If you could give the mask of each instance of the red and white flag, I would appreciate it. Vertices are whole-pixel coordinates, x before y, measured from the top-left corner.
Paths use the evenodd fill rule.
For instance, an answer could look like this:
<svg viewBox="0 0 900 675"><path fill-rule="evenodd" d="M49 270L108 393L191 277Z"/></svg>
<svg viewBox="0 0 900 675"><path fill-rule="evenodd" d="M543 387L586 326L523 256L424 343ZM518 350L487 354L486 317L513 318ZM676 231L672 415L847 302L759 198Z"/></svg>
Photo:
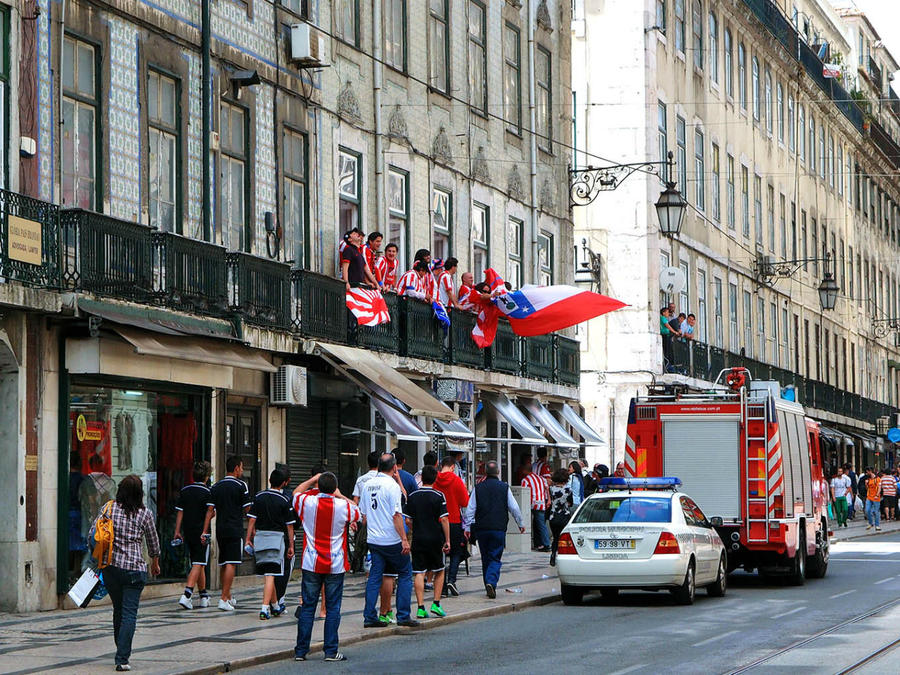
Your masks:
<svg viewBox="0 0 900 675"><path fill-rule="evenodd" d="M823 63L823 78L841 78L842 74L841 68L839 64Z"/></svg>
<svg viewBox="0 0 900 675"><path fill-rule="evenodd" d="M383 296L379 291L362 288L351 288L346 295L346 304L361 326L376 326L380 324L390 322L390 314Z"/></svg>

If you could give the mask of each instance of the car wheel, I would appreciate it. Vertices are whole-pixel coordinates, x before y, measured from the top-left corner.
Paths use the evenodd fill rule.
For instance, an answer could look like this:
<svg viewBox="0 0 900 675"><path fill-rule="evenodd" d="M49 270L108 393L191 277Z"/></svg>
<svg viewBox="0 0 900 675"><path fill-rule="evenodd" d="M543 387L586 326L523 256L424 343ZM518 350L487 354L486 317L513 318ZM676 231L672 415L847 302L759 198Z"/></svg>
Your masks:
<svg viewBox="0 0 900 675"><path fill-rule="evenodd" d="M575 605L580 605L582 601L585 592L584 588L563 584L561 586L561 595L563 603L568 606Z"/></svg>
<svg viewBox="0 0 900 675"><path fill-rule="evenodd" d="M615 587L609 587L605 588L601 588L600 591L601 597L606 601L612 601L617 598L619 593L619 589Z"/></svg>
<svg viewBox="0 0 900 675"><path fill-rule="evenodd" d="M800 586L804 584L806 575L806 550L805 533L802 529L799 534L797 549L794 557L792 560L792 570L788 578L790 585Z"/></svg>
<svg viewBox="0 0 900 675"><path fill-rule="evenodd" d="M674 594L677 604L685 605L689 605L693 604L695 597L695 570L694 561L692 558L688 565L684 580L681 586L674 590Z"/></svg>
<svg viewBox="0 0 900 675"><path fill-rule="evenodd" d="M707 594L712 597L722 597L726 594L727 586L727 577L725 560L724 556L720 558L720 559L716 581L706 587Z"/></svg>

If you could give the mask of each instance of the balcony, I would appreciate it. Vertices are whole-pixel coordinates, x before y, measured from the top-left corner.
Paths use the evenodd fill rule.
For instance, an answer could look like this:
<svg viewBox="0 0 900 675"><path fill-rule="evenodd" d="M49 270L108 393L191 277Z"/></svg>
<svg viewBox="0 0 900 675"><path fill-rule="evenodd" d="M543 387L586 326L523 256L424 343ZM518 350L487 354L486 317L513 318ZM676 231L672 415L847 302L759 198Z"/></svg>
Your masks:
<svg viewBox="0 0 900 675"><path fill-rule="evenodd" d="M220 316L227 314L228 304L226 269L226 253L224 248L207 242L191 239L167 232L152 232L156 270L154 296L159 303L176 310Z"/></svg>
<svg viewBox="0 0 900 675"><path fill-rule="evenodd" d="M552 378L554 369L553 335L541 335L543 336L528 337L523 340L525 353L523 374L528 377L548 381Z"/></svg>
<svg viewBox="0 0 900 675"><path fill-rule="evenodd" d="M291 326L297 334L339 343L348 343L348 324L345 294L345 284L340 280L304 270L293 270L292 279L295 312Z"/></svg>
<svg viewBox="0 0 900 675"><path fill-rule="evenodd" d="M870 56L868 56L867 63L867 73L873 85L880 94L881 92L883 79L882 78L882 71L875 60Z"/></svg>
<svg viewBox="0 0 900 675"><path fill-rule="evenodd" d="M521 374L524 366L522 355L522 339L516 336L507 320L501 318L499 322L496 336L494 342L487 352L486 359L488 368L498 372L517 375Z"/></svg>
<svg viewBox="0 0 900 675"><path fill-rule="evenodd" d="M57 288L60 284L59 229L59 210L55 205L4 190L0 190L0 277L30 285Z"/></svg>
<svg viewBox="0 0 900 675"><path fill-rule="evenodd" d="M290 265L240 252L231 252L226 254L229 286L229 303L230 309L249 323L269 328L288 329L291 324L290 302L291 298L290 277L291 273Z"/></svg>

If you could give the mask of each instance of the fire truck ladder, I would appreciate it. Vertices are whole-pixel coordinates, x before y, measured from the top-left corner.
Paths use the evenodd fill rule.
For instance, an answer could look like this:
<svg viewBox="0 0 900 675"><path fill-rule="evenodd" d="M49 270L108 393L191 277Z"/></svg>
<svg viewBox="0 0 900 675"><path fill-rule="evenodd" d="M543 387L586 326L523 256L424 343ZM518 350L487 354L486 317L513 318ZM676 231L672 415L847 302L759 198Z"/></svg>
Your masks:
<svg viewBox="0 0 900 675"><path fill-rule="evenodd" d="M742 417L744 421L744 445L746 488L747 541L767 543L769 536L769 521L767 475L767 436L770 420L769 416L770 408L767 395L762 392L752 392L755 396L751 399L748 395L746 389L742 387L741 394Z"/></svg>

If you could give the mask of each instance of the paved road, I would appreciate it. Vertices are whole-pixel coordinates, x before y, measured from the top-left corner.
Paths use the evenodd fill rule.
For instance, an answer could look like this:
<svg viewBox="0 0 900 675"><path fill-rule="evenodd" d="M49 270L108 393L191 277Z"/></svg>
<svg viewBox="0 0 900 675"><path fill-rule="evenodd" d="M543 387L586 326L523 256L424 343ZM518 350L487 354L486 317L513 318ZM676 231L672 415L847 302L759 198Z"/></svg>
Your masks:
<svg viewBox="0 0 900 675"><path fill-rule="evenodd" d="M262 666L249 672L267 673L326 672L483 672L487 670L517 674L557 670L568 672L600 671L607 674L677 672L725 673L808 639L829 628L896 600L896 604L763 662L749 672L837 673L879 647L900 637L900 533L835 544L827 577L798 588L768 584L755 575L733 574L727 596L720 600L700 594L693 607L674 606L668 593L623 592L613 604L589 595L582 607L566 607L560 604L347 646L343 650L349 660L342 664L325 664L317 653L306 663L283 662ZM869 663L860 672L871 673L900 673L900 649Z"/></svg>

